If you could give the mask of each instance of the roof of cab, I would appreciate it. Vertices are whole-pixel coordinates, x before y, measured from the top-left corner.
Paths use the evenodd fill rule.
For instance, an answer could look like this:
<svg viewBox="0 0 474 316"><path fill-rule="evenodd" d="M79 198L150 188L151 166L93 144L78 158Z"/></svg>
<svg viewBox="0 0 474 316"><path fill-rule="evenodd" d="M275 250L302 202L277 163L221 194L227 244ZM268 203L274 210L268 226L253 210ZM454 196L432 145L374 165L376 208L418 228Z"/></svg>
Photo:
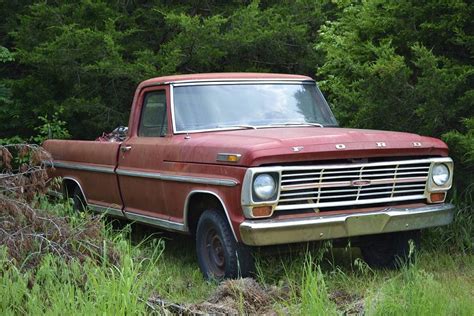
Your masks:
<svg viewBox="0 0 474 316"><path fill-rule="evenodd" d="M146 86L164 84L179 82L207 81L234 80L294 80L301 81L314 80L308 76L298 75L284 74L262 73L202 73L200 74L195 74L175 75L152 78L142 82L139 86Z"/></svg>

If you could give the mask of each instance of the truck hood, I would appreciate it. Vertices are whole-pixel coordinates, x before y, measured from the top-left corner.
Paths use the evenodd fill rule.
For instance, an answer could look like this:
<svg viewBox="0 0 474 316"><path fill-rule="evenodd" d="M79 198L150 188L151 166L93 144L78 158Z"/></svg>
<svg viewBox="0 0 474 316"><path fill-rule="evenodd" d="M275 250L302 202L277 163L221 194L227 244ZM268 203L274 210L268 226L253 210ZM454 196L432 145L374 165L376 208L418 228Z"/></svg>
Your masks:
<svg viewBox="0 0 474 316"><path fill-rule="evenodd" d="M171 147L165 156L166 161L215 164L227 164L245 166L256 166L270 164L336 159L379 157L390 156L447 156L448 149L445 143L438 139L407 133L357 129L306 127L288 127L284 128L270 128L223 131L190 134L188 140L185 136ZM240 154L242 158L236 163L216 162L217 153L225 153ZM179 135L174 137L179 139Z"/></svg>

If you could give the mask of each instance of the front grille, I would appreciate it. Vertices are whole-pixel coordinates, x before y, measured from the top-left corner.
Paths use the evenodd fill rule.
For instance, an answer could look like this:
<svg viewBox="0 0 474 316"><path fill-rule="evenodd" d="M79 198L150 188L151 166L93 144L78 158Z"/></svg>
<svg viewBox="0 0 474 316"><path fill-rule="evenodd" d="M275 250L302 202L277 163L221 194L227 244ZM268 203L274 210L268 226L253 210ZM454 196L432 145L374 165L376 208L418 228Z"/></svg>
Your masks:
<svg viewBox="0 0 474 316"><path fill-rule="evenodd" d="M356 164L334 165L306 167L284 167L281 174L281 183L280 194L276 210L306 209L311 208L317 209L341 206L349 206L422 199L425 198L425 191L431 162L427 160L405 160L403 161Z"/></svg>

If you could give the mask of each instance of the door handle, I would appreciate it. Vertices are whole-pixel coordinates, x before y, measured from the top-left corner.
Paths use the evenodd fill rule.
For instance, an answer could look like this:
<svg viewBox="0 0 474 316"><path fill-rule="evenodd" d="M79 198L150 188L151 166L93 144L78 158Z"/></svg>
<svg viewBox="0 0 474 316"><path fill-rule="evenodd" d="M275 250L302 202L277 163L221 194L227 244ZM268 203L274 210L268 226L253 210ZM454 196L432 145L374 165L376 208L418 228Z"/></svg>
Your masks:
<svg viewBox="0 0 474 316"><path fill-rule="evenodd" d="M120 149L122 152L126 152L131 150L132 148L132 146L124 146L120 147Z"/></svg>

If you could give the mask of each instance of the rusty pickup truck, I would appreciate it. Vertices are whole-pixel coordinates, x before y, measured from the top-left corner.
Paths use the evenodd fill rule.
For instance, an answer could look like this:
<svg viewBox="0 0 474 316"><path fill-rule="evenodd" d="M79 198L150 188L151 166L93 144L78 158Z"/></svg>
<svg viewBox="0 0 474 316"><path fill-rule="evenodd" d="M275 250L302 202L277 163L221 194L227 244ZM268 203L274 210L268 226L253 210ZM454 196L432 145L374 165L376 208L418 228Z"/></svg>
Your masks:
<svg viewBox="0 0 474 316"><path fill-rule="evenodd" d="M297 75L250 73L222 73L167 76L150 79L139 84L134 96L126 139L121 142L48 140L43 145L54 157L50 177L61 177L64 193L73 198L76 208L86 205L88 209L195 237L199 266L206 278L228 278L249 275L253 269L252 251L257 247L333 239L349 240L360 247L363 256L369 265L377 267L393 267L408 257L410 241L419 239L420 229L449 224L453 219L453 205L444 202L453 178L453 161L449 158L446 144L437 139L408 133L340 128L315 81L309 77Z"/></svg>

